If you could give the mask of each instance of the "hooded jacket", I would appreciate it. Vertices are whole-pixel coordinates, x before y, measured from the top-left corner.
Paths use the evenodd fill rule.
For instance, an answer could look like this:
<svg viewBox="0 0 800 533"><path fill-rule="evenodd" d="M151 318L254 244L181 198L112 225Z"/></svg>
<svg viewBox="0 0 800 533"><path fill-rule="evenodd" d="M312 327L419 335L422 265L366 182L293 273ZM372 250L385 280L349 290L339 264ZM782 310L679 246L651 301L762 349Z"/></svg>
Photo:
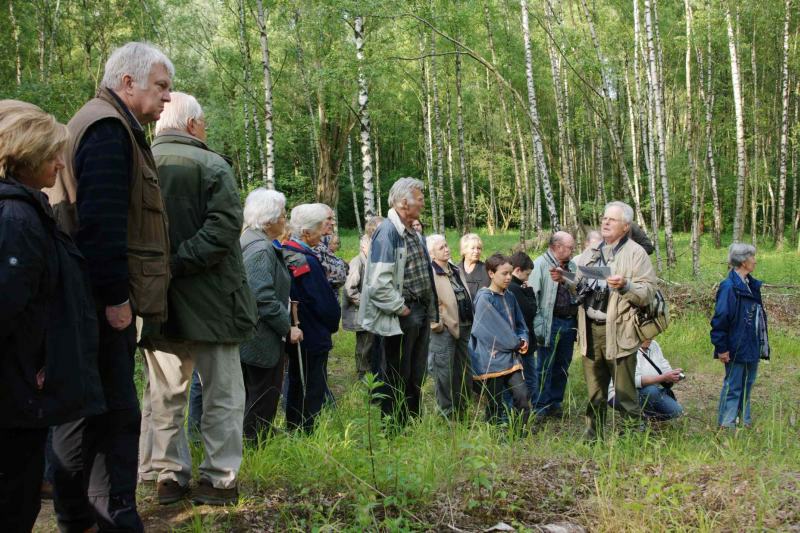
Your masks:
<svg viewBox="0 0 800 533"><path fill-rule="evenodd" d="M729 352L731 363L751 363L763 359L769 359L770 353L768 340L767 319L763 307L760 288L763 283L748 274L747 283L732 269L727 278L720 283L716 298L715 312L711 322L710 340L714 346L714 357L718 358L719 354Z"/></svg>

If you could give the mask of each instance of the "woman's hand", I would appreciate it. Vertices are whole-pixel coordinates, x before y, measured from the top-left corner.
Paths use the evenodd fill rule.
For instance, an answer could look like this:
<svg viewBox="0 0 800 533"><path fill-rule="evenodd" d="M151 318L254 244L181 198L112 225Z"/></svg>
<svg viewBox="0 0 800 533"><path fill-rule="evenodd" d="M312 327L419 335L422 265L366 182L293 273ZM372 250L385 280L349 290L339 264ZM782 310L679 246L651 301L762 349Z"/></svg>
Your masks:
<svg viewBox="0 0 800 533"><path fill-rule="evenodd" d="M725 364L726 364L730 362L730 356L729 352L726 352L718 354L719 361Z"/></svg>
<svg viewBox="0 0 800 533"><path fill-rule="evenodd" d="M303 340L303 334L302 330L298 327L292 326L289 333L289 342L292 344L296 344Z"/></svg>

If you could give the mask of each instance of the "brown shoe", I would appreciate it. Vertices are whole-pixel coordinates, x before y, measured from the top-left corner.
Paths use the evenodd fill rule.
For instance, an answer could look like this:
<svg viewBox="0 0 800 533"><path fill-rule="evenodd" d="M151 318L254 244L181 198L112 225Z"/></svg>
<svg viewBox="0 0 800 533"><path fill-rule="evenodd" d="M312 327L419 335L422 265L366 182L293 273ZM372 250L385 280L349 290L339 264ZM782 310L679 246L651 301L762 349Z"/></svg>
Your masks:
<svg viewBox="0 0 800 533"><path fill-rule="evenodd" d="M201 478L193 492L192 499L193 503L211 505L217 506L234 505L238 502L238 490L235 486L227 489L215 488L209 480Z"/></svg>
<svg viewBox="0 0 800 533"><path fill-rule="evenodd" d="M189 491L189 487L180 485L177 481L168 479L163 481L159 481L157 485L157 491L158 501L160 505L166 505L178 502L186 496Z"/></svg>

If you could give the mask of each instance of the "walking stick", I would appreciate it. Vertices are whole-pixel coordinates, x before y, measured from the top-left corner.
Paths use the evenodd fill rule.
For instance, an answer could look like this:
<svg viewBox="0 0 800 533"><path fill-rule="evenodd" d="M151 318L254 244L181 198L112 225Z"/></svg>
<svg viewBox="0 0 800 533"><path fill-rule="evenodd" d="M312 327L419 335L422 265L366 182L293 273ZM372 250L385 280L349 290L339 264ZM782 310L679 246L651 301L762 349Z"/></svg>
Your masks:
<svg viewBox="0 0 800 533"><path fill-rule="evenodd" d="M306 395L306 384L305 380L300 342L296 342L299 370L303 394L304 399ZM290 303L292 326L299 327L300 324L298 316L298 309L299 301L292 301Z"/></svg>

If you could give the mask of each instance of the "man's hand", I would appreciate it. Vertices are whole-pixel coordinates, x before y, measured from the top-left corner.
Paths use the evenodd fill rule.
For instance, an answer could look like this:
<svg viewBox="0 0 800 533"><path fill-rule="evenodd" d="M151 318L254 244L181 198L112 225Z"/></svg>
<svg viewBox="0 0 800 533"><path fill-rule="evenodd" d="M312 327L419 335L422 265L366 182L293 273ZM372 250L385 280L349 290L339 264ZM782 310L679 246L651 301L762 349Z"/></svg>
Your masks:
<svg viewBox="0 0 800 533"><path fill-rule="evenodd" d="M609 287L615 289L621 289L625 287L627 281L624 276L618 275L613 275L609 277L606 280Z"/></svg>
<svg viewBox="0 0 800 533"><path fill-rule="evenodd" d="M725 364L726 364L730 362L730 354L729 352L726 352L718 354L719 361Z"/></svg>
<svg viewBox="0 0 800 533"><path fill-rule="evenodd" d="M292 326L289 333L289 343L296 344L304 339L302 330L298 327Z"/></svg>
<svg viewBox="0 0 800 533"><path fill-rule="evenodd" d="M132 323L132 311L129 301L124 304L119 306L106 306L105 311L106 319L113 329L120 331L125 329Z"/></svg>
<svg viewBox="0 0 800 533"><path fill-rule="evenodd" d="M662 381L669 383L676 383L680 381L680 374L682 373L682 369L678 368L662 374Z"/></svg>
<svg viewBox="0 0 800 533"><path fill-rule="evenodd" d="M529 346L528 342L524 339L520 339L520 347L519 345L518 351L522 354L526 354L528 350Z"/></svg>
<svg viewBox="0 0 800 533"><path fill-rule="evenodd" d="M557 283L559 283L563 281L563 270L559 267L551 267L549 270L550 276L553 281Z"/></svg>
<svg viewBox="0 0 800 533"><path fill-rule="evenodd" d="M409 307L406 306L405 305L399 314L400 317L405 317L411 314L411 311Z"/></svg>

